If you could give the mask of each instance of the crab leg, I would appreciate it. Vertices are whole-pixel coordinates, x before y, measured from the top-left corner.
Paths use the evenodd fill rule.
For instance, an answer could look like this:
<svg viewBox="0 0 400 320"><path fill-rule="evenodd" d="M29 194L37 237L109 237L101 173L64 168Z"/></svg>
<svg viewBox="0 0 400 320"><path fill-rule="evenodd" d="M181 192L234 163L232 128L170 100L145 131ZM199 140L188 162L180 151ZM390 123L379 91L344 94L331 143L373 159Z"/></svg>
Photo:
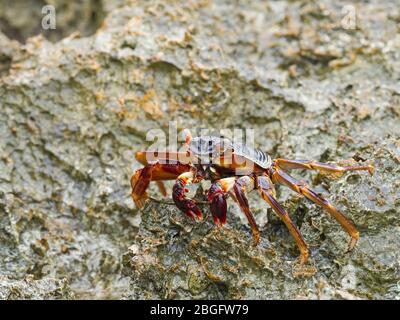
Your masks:
<svg viewBox="0 0 400 320"><path fill-rule="evenodd" d="M288 174L281 170L275 168L275 171L272 171L272 180L287 186L296 192L303 195L313 202L320 206L336 219L351 237L352 238L349 243L348 252L352 250L356 244L359 238L359 233L352 221L337 209L327 200L320 196L314 191L307 186L306 183L297 180Z"/></svg>
<svg viewBox="0 0 400 320"><path fill-rule="evenodd" d="M150 181L147 181L148 177L147 177L151 172L151 176L150 180L155 180L158 187L162 195L166 197L167 193L164 183L161 180L171 180L176 179L179 174L189 170L189 166L182 171L180 168L189 164L189 155L184 152L156 151L137 151L135 155L136 160L145 166L142 178L140 178L141 173L137 171L131 179L132 190L137 182L138 184L136 190L132 192L132 196L137 207L142 208L147 197L145 193ZM165 166L163 167L157 167L155 171L153 167L155 164ZM175 168L177 173L174 174L174 166ZM145 167L149 166L149 168Z"/></svg>
<svg viewBox="0 0 400 320"><path fill-rule="evenodd" d="M198 220L202 220L202 214L200 210L197 206L194 200L186 198L186 192L188 191L185 187L191 183L195 183L199 182L199 179L192 170L188 172L185 172L178 176L175 183L173 187L173 192L172 194L173 200L178 208L188 216L193 218L197 218Z"/></svg>
<svg viewBox="0 0 400 320"><path fill-rule="evenodd" d="M251 191L254 187L254 180L246 175L239 178L234 177L230 178L221 179L212 184L208 193L208 198L211 207L211 211L213 215L214 221L217 225L226 223L226 214L227 208L225 196L226 193L231 193L245 215L252 230L253 236L253 243L255 246L259 243L260 237L260 232L253 216L250 210L247 198L245 193L247 188Z"/></svg>
<svg viewBox="0 0 400 320"><path fill-rule="evenodd" d="M181 152L159 151L140 151L135 153L135 157L137 161L144 165L151 163L158 162L162 164L174 164L178 163L185 164L189 164L193 160L189 152Z"/></svg>
<svg viewBox="0 0 400 320"><path fill-rule="evenodd" d="M171 165L180 164L189 164L192 159L189 152L184 152L159 151L140 151L135 153L135 157L137 161L146 166L150 163L154 163L157 162L161 164ZM166 197L167 193L164 183L159 180L156 183L162 195ZM177 176L175 176L171 179L176 179Z"/></svg>
<svg viewBox="0 0 400 320"><path fill-rule="evenodd" d="M190 165L177 163L175 164L161 164L157 162L153 164L147 164L144 168L136 170L136 171L131 178L131 184L132 190L131 195L136 206L140 209L144 206L145 200L147 199L147 195L146 191L151 181L161 182L161 180L172 180L177 178L181 174L190 170Z"/></svg>
<svg viewBox="0 0 400 320"><path fill-rule="evenodd" d="M233 188L236 199L240 207L244 213L252 230L253 236L253 245L255 246L259 243L260 239L260 233L257 225L253 215L250 210L248 202L246 195L246 192L254 189L254 181L251 177L247 176L243 176L238 178L235 183Z"/></svg>
<svg viewBox="0 0 400 320"><path fill-rule="evenodd" d="M261 196L271 207L274 211L281 219L285 224L291 234L295 240L298 247L301 253L300 262L303 264L307 262L309 254L308 247L300 232L296 226L292 221L289 216L287 212L274 197L275 193L275 190L272 182L268 176L257 176L257 187L259 192Z"/></svg>
<svg viewBox="0 0 400 320"><path fill-rule="evenodd" d="M306 160L298 160L278 159L274 159L275 165L284 170L297 169L302 169L317 170L328 173L334 173L341 174L347 171L360 171L367 170L372 175L374 168L372 165L358 166L344 166L344 167L333 164L321 163L321 162Z"/></svg>

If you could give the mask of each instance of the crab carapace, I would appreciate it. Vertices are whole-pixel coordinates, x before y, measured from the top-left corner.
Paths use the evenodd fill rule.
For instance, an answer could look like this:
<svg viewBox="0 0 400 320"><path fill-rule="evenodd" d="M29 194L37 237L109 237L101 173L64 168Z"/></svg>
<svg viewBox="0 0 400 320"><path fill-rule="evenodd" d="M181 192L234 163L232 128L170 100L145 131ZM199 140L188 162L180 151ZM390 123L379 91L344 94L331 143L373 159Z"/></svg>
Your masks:
<svg viewBox="0 0 400 320"><path fill-rule="evenodd" d="M301 169L318 170L322 172L340 175L347 171L366 170L372 175L374 169L372 165L350 166L341 166L308 160L291 160L279 158L272 160L269 155L257 149L252 148L240 143L234 143L228 139L212 136L202 136L192 138L189 133L186 138L186 152L164 152L142 151L136 152L136 159L143 164L144 168L136 170L131 179L132 197L136 205L140 210L148 197L146 191L151 181L155 181L164 195L167 195L162 180L175 180L172 192L173 201L180 210L188 216L195 219L201 220L203 216L201 211L194 200L186 197L187 190L186 185L193 183L198 183L202 180L206 179L211 181L211 186L208 191L207 198L215 225L222 225L226 223L227 207L227 195L231 196L239 206L245 215L252 230L254 246L258 244L260 239L260 232L249 207L246 193L256 189L260 195L271 207L284 223L295 240L300 252L300 262L304 263L308 260L309 254L308 247L299 230L281 204L276 200L274 184L280 184L286 186L320 206L340 223L344 229L351 237L348 250L352 250L356 244L359 237L359 233L352 221L330 203L315 192L305 183L296 179L285 171L293 169Z"/></svg>

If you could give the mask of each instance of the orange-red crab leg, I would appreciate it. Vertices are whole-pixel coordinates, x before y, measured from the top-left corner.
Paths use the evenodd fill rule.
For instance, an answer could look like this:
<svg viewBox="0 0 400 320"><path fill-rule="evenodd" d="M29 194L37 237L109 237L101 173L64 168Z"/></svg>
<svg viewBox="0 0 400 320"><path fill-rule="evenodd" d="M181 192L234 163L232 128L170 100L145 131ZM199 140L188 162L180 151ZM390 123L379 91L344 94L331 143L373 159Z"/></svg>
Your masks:
<svg viewBox="0 0 400 320"><path fill-rule="evenodd" d="M136 160L145 166L151 163L172 164L174 165L179 163L182 164L190 164L190 155L186 152L180 152L158 151L140 151L135 153ZM160 175L160 177L155 176L152 180L155 180L158 187L162 195L166 197L167 193L165 186L161 180L172 180L177 178L177 177L181 172L180 170L178 174L173 175L169 175L170 167L166 166L166 170L165 175Z"/></svg>
<svg viewBox="0 0 400 320"><path fill-rule="evenodd" d="M273 184L269 177L265 176L257 176L257 187L260 194L262 198L266 201L285 224L291 234L295 240L301 254L299 262L303 264L307 262L309 254L308 247L300 232L296 226L292 221L289 216L287 212L274 197L275 192Z"/></svg>
<svg viewBox="0 0 400 320"><path fill-rule="evenodd" d="M151 181L172 180L177 178L181 174L190 170L191 166L188 164L182 164L178 163L174 164L162 164L157 162L153 164L147 164L144 168L136 170L134 174L131 178L131 183L132 191L131 195L138 209L141 209L144 205L147 195L146 191Z"/></svg>
<svg viewBox="0 0 400 320"><path fill-rule="evenodd" d="M272 177L273 181L274 181L287 186L296 192L303 195L312 201L320 206L324 209L336 219L352 238L349 244L348 251L352 250L356 244L359 238L359 233L352 221L337 209L328 201L320 196L314 191L308 187L305 183L297 180L288 174L281 170L277 168L272 172Z"/></svg>
<svg viewBox="0 0 400 320"><path fill-rule="evenodd" d="M362 171L367 170L372 175L374 168L372 165L358 166L339 166L334 164L330 164L307 160L298 160L278 159L274 160L275 165L279 167L284 170L297 169L302 169L317 170L328 173L334 173L341 174L347 171Z"/></svg>
<svg viewBox="0 0 400 320"><path fill-rule="evenodd" d="M235 183L233 188L236 199L241 209L244 213L252 230L253 236L253 246L257 246L260 240L260 232L257 225L253 215L250 210L248 201L246 196L246 192L254 189L254 181L252 177L247 176L243 176L238 178Z"/></svg>
<svg viewBox="0 0 400 320"><path fill-rule="evenodd" d="M198 183L201 179L201 177L196 176L196 172L190 171L179 175L173 187L173 192L172 194L173 200L178 208L188 216L193 218L197 218L198 220L202 220L202 213L196 204L194 200L186 198L186 193L187 191L186 186L191 183Z"/></svg>
<svg viewBox="0 0 400 320"><path fill-rule="evenodd" d="M252 230L253 236L253 245L258 245L260 238L260 233L257 225L252 213L251 213L246 195L246 189L251 190L254 188L254 180L248 176L243 176L239 178L234 177L230 178L221 179L212 184L208 193L208 198L211 207L211 211L213 215L214 221L217 225L226 223L226 217L227 207L225 195L229 192L238 204L245 215Z"/></svg>
<svg viewBox="0 0 400 320"><path fill-rule="evenodd" d="M141 164L146 165L150 163L154 163L158 161L163 164L173 164L178 162L182 164L188 164L192 162L192 158L189 152L180 152L158 151L140 151L135 153L135 157Z"/></svg>

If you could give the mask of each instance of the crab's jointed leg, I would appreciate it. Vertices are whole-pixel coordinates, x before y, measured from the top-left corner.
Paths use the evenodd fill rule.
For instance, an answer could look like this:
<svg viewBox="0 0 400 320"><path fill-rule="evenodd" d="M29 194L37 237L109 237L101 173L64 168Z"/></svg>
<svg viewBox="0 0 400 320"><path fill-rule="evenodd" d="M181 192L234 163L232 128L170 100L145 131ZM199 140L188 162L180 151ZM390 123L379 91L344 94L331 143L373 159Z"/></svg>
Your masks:
<svg viewBox="0 0 400 320"><path fill-rule="evenodd" d="M375 169L372 165L358 166L339 166L334 164L330 164L309 160L298 160L278 159L274 160L275 165L284 170L297 169L301 169L318 170L322 172L329 173L341 174L347 171L368 171L371 175Z"/></svg>
<svg viewBox="0 0 400 320"><path fill-rule="evenodd" d="M193 160L191 156L190 152L182 152L160 151L140 151L135 153L135 157L137 161L144 165L152 163L158 162L162 164L174 164L178 163L183 164L189 164Z"/></svg>
<svg viewBox="0 0 400 320"><path fill-rule="evenodd" d="M347 232L352 238L349 244L348 251L352 250L356 244L359 238L359 233L352 221L337 209L327 200L320 196L314 191L308 187L305 183L297 180L285 172L276 168L272 173L272 177L273 181L287 186L296 192L303 195L313 202L319 205L335 218Z"/></svg>
<svg viewBox="0 0 400 320"><path fill-rule="evenodd" d="M155 181L157 185L159 190L164 198L165 197L167 196L167 191L165 186L163 182L158 180L159 181Z"/></svg>
<svg viewBox="0 0 400 320"><path fill-rule="evenodd" d="M250 210L248 201L246 196L246 192L254 189L254 181L252 177L247 176L243 176L238 178L235 183L233 187L235 197L240 207L244 213L252 230L253 236L253 245L255 246L259 244L260 238L260 232L257 225L253 215Z"/></svg>
<svg viewBox="0 0 400 320"><path fill-rule="evenodd" d="M294 238L299 249L301 254L299 262L303 264L307 262L309 254L308 247L300 232L296 226L290 218L287 212L274 197L275 192L274 187L272 182L268 176L264 175L265 176L257 176L257 188L262 198L266 201L285 224L291 234Z"/></svg>
<svg viewBox="0 0 400 320"><path fill-rule="evenodd" d="M136 171L131 178L131 184L132 190L131 195L136 206L140 209L143 207L147 197L146 191L151 181L161 182L161 180L172 180L177 178L181 174L190 170L191 166L187 164L182 164L178 163L174 164L162 164L157 162L152 164L146 164L144 168L136 170ZM160 189L164 187L159 185Z"/></svg>
<svg viewBox="0 0 400 320"><path fill-rule="evenodd" d="M253 244L256 245L259 243L260 233L254 218L250 210L247 198L245 194L247 188L251 191L254 187L254 180L246 175L239 178L233 177L218 180L211 185L208 194L208 200L209 200L214 221L217 225L226 223L226 213L227 209L226 200L226 194L228 193L234 196L234 199L238 204L246 217L252 230L253 236Z"/></svg>
<svg viewBox="0 0 400 320"><path fill-rule="evenodd" d="M202 220L202 213L196 204L194 200L186 198L186 193L187 191L186 186L191 183L198 183L201 178L197 177L194 171L185 172L178 176L174 185L172 194L173 200L178 208L188 216L193 218L197 218L198 220Z"/></svg>

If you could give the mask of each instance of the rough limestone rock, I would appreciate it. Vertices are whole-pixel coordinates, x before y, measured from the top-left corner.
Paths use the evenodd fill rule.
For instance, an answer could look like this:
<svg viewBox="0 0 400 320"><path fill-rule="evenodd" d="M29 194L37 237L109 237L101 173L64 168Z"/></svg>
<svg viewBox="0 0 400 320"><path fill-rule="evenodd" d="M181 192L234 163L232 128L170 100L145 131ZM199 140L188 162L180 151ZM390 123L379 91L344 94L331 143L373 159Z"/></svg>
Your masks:
<svg viewBox="0 0 400 320"><path fill-rule="evenodd" d="M355 28L344 29L342 9L348 2L302 1L89 1L79 12L81 19L73 20L77 9L68 1L42 1L59 7L59 30L34 36L34 22L23 24L12 18L25 14L18 1L0 1L0 184L0 298L242 298L270 299L291 298L354 299L400 298L400 184L400 66L399 1L377 1L361 2L353 8L358 15ZM171 121L176 121L178 128L254 129L256 146L273 156L333 162L374 164L377 172L371 177L366 173L348 173L336 179L310 172L293 172L336 205L355 222L361 233L359 244L353 252L345 254L348 237L338 224L318 207L283 187L278 188L278 198L292 216L311 248L310 263L302 267L297 262L298 251L288 231L256 193L250 194L251 208L261 229L262 240L258 248L251 247L251 233L239 209L229 200L228 225L221 229L213 227L206 205L201 208L208 217L202 224L191 221L169 203L150 200L141 214L136 210L130 198L129 177L141 165L134 160L134 152L149 145L145 135L152 129L168 130ZM156 187L149 192L159 198Z"/></svg>
<svg viewBox="0 0 400 320"><path fill-rule="evenodd" d="M32 276L28 276L24 279L20 280L11 280L4 277L0 277L0 300L9 299L28 299L32 300L47 299L74 299L74 294L70 289L65 279L55 279L49 278L37 280L34 280Z"/></svg>

